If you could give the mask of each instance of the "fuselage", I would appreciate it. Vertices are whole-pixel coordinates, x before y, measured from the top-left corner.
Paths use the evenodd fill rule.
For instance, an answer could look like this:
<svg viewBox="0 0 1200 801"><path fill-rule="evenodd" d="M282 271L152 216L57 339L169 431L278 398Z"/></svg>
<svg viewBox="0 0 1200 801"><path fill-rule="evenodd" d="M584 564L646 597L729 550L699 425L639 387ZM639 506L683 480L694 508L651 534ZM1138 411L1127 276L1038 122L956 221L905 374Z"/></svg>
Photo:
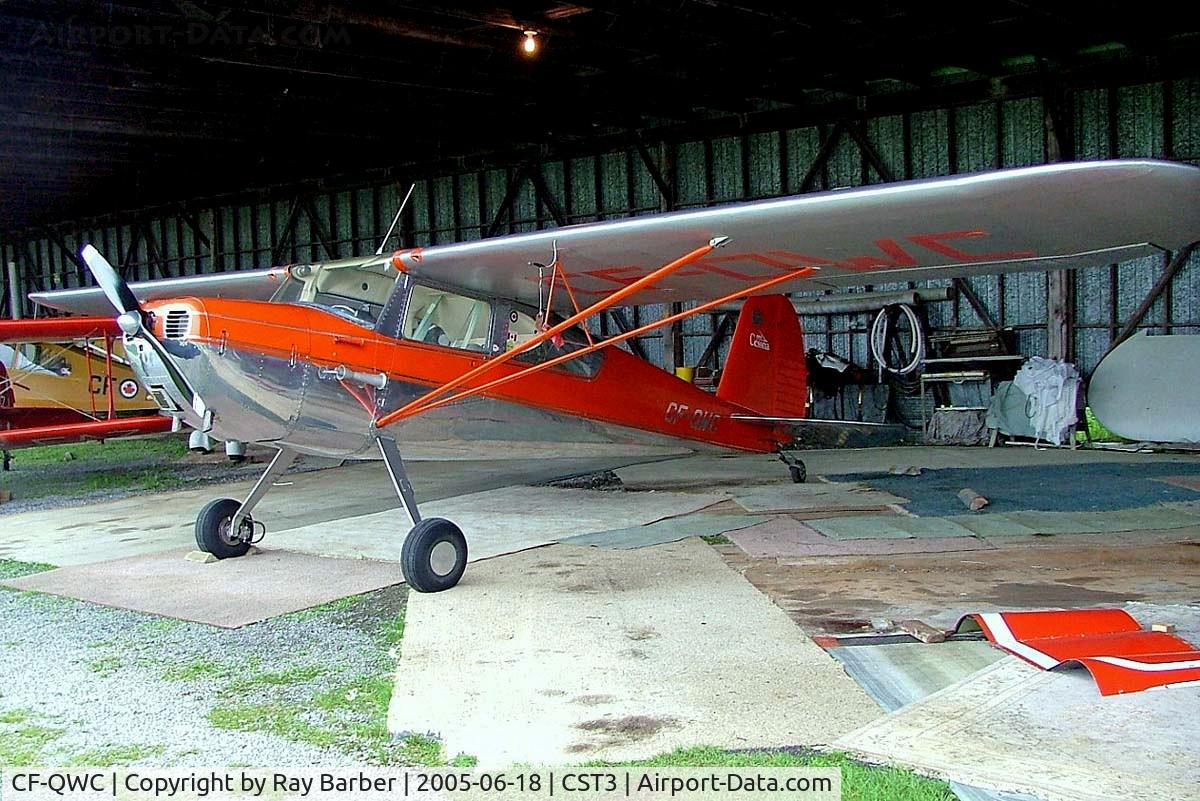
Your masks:
<svg viewBox="0 0 1200 801"><path fill-rule="evenodd" d="M202 402L191 404L174 397L152 354L131 344L132 363L165 410L217 438L269 443L306 453L344 458L375 458L375 420L476 367L528 336L529 320L535 311L503 301L472 298L412 285L404 276L390 278L386 293L368 273L337 274L339 293L321 292L335 283L310 273L308 283L269 302L188 297L147 304L153 333ZM737 450L769 452L789 438L778 428L731 418L736 414L752 414L613 346L462 400L395 423L387 431L400 440L437 438L449 432L461 439L683 441ZM476 384L515 373L577 345L578 338L569 337L496 367ZM364 297L345 295L352 289Z"/></svg>

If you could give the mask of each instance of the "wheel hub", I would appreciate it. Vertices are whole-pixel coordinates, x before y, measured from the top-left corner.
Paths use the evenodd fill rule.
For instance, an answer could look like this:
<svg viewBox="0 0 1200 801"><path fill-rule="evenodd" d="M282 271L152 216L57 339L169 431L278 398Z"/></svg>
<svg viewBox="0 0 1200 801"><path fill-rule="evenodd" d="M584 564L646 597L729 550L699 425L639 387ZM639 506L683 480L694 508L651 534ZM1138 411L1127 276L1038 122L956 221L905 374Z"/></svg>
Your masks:
<svg viewBox="0 0 1200 801"><path fill-rule="evenodd" d="M229 546L236 546L251 540L253 532L253 522L249 516L244 516L236 536L232 531L232 518L227 518L222 520L218 527L218 535L222 542Z"/></svg>
<svg viewBox="0 0 1200 801"><path fill-rule="evenodd" d="M450 542L444 541L438 543L431 549L429 560L431 569L439 576L445 576L452 572L457 562L457 552L455 546Z"/></svg>

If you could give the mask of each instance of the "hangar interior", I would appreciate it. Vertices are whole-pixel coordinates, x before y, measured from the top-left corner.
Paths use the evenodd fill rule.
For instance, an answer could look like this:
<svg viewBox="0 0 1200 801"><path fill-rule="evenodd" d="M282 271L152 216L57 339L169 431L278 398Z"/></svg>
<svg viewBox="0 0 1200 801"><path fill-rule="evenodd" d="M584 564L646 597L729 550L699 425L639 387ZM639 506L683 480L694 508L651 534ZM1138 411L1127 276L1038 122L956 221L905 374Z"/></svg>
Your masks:
<svg viewBox="0 0 1200 801"><path fill-rule="evenodd" d="M367 598L363 619L400 610L405 658L387 657L382 735L319 738L270 705L266 688L289 670L301 672L300 706L379 678L368 659L331 669L309 652L239 689L258 704L187 705L179 719L219 737L238 731L246 759L274 747L287 765L329 764L350 755L370 764L412 764L429 733L435 761L464 755L487 765L641 759L687 747L828 749L949 782L893 798L1114 798L1155 772L1147 797L1185 797L1196 781L1197 678L1161 693L1100 695L1087 670L1043 673L961 627L967 615L1011 610L1116 608L1200 644L1196 543L1200 536L1200 487L1193 445L1125 442L1082 420L1060 447L945 448L944 443L984 444L991 391L1030 356L1067 361L1087 380L1108 354L1137 334L1200 335L1200 256L1187 247L1092 269L1004 273L792 295L809 350L851 363L808 416L890 425L889 432L805 430L808 483L795 484L771 456L717 457L666 446L522 442L535 422L406 451L421 506L467 525L473 560L461 587L431 595L395 590L400 533L391 483L378 466L302 463L259 508L272 531L252 558L185 564L193 515L214 492L176 463L152 467L185 476L159 495L87 495L88 506L23 503L20 492L53 470L15 458L13 503L0 504L0 578L23 592L0 594L0 619L31 642L40 624L55 632L44 656L25 645L0 658L0 714L67 717L73 707L12 688L32 666L110 695L137 692L166 707L179 676L217 698L227 666L201 667L200 648L275 665L254 637L311 637L327 652L380 646L340 598ZM1073 161L1153 159L1200 166L1200 24L1191 10L1119 3L871 3L825 7L703 0L457 6L443 3L175 2L1 2L0 244L6 317L47 316L27 294L95 285L79 249L92 243L130 283L319 262L744 201ZM634 356L711 388L729 354L738 309L730 305L623 343ZM96 759L98 742L140 764L205 764L160 727L149 740L111 733L138 710L109 701L110 721L92 715L60 740ZM921 372L887 377L871 344L875 316L911 293L927 351ZM87 648L139 649L152 639L192 658L158 683L116 675L135 664L105 650L113 671L88 669ZM611 308L589 323L597 336L624 333L692 306L694 302ZM251 447L249 466L228 469L228 493L243 498L269 451ZM1030 753L1013 729L1072 744L1057 754ZM989 718L982 699L1005 692L1025 700ZM955 440L953 413L967 413L982 426ZM19 732L0 715L0 763ZM80 607L38 607L42 597L79 599ZM51 737L34 756L65 761ZM927 441L930 447L837 448ZM1145 755L1111 745L1136 737ZM1195 385L1194 362L1176 383Z"/></svg>

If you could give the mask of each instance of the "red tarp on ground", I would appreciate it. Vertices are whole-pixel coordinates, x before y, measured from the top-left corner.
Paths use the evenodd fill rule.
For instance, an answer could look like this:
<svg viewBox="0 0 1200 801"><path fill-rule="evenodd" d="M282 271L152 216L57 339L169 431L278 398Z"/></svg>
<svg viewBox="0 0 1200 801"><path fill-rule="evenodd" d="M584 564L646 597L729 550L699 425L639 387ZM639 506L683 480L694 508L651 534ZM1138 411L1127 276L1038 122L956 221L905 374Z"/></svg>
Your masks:
<svg viewBox="0 0 1200 801"><path fill-rule="evenodd" d="M1200 650L1175 634L1144 630L1137 620L1122 609L1092 609L987 613L969 615L959 620L958 631L971 630L971 621L981 629L993 644L1045 670L1081 665L1091 673L1102 695L1135 692L1147 689L1200 683Z"/></svg>

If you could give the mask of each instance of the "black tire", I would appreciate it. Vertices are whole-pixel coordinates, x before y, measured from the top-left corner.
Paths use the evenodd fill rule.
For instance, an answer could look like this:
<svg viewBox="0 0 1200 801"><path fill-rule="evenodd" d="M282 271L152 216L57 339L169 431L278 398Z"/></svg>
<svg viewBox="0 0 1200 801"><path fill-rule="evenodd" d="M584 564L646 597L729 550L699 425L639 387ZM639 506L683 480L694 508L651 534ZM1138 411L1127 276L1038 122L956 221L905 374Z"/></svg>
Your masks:
<svg viewBox="0 0 1200 801"><path fill-rule="evenodd" d="M798 461L794 464L789 465L789 470L793 483L805 483L807 478L807 472L805 463L802 461Z"/></svg>
<svg viewBox="0 0 1200 801"><path fill-rule="evenodd" d="M250 547L250 540L253 529L253 519L248 516L242 521L241 532L245 535L242 539L230 537L230 525L233 516L240 507L242 502L232 499L225 498L211 501L200 511L195 524L195 539L198 548L220 559L244 556Z"/></svg>
<svg viewBox="0 0 1200 801"><path fill-rule="evenodd" d="M402 546L401 566L406 582L416 591L429 593L444 591L456 585L464 573L468 555L466 539L457 525L450 521L440 518L426 518L411 529ZM452 554L442 545L449 545L453 548L452 565L446 560Z"/></svg>

